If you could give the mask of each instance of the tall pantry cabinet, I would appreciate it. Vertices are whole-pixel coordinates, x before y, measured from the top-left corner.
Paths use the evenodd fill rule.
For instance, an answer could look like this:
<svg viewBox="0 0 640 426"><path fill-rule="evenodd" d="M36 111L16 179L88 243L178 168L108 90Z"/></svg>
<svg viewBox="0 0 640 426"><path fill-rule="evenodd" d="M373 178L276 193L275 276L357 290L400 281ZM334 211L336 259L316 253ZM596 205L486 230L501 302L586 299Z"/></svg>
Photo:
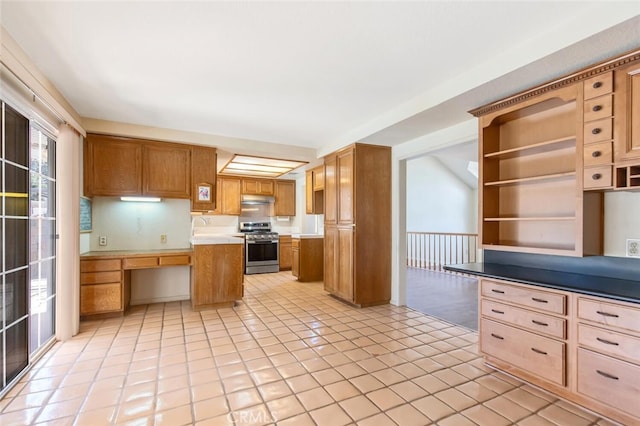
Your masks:
<svg viewBox="0 0 640 426"><path fill-rule="evenodd" d="M390 299L391 287L391 148L357 143L327 156L324 160L324 192L325 222L324 255L324 285L327 292L349 303L359 306L367 306L388 303Z"/></svg>

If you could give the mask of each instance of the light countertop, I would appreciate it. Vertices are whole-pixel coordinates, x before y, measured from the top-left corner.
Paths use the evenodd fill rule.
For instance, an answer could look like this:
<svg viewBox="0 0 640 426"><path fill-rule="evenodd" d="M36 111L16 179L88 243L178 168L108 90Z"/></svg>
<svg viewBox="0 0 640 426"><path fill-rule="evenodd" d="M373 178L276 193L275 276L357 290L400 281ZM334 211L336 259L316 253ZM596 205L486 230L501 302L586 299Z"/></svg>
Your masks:
<svg viewBox="0 0 640 426"><path fill-rule="evenodd" d="M322 234L292 234L291 237L297 239L321 239L325 236Z"/></svg>

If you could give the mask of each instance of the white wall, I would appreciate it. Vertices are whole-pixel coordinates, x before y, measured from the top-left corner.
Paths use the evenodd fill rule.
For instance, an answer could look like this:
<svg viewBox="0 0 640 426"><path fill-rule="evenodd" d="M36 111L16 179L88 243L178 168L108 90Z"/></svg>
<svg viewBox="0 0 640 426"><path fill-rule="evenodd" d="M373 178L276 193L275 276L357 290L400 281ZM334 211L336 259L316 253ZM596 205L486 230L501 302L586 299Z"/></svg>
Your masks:
<svg viewBox="0 0 640 426"><path fill-rule="evenodd" d="M471 188L450 171L436 158L429 156L425 156L406 161L406 180L407 190L406 199L407 231L430 232L449 232L472 233L476 232L477 203L474 189Z"/></svg>
<svg viewBox="0 0 640 426"><path fill-rule="evenodd" d="M640 193L636 192L607 192L605 198L604 254L607 256L625 256L626 239L640 239L640 197Z"/></svg>

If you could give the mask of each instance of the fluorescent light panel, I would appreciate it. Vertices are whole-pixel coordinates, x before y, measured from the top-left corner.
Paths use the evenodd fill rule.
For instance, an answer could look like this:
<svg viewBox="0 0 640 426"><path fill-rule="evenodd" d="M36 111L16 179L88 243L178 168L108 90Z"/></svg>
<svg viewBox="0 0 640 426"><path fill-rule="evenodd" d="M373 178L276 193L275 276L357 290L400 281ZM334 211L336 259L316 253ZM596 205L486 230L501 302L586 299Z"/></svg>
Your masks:
<svg viewBox="0 0 640 426"><path fill-rule="evenodd" d="M141 197L131 196L127 196L125 197L120 197L121 201L134 202L161 202L161 198L157 197Z"/></svg>
<svg viewBox="0 0 640 426"><path fill-rule="evenodd" d="M224 166L220 173L247 176L269 177L274 178L289 172L294 169L308 163L301 161L267 158L263 157L257 157L235 154L231 161Z"/></svg>

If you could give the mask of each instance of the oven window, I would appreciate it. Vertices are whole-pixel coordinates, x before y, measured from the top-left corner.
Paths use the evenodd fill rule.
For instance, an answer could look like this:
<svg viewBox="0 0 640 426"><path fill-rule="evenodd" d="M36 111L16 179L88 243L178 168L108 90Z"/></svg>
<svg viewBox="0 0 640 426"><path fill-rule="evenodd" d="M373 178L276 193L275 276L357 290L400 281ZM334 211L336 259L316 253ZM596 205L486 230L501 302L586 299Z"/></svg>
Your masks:
<svg viewBox="0 0 640 426"><path fill-rule="evenodd" d="M252 244L250 243L246 245L247 247L247 262L278 261L278 244L274 243L260 244L262 243Z"/></svg>

